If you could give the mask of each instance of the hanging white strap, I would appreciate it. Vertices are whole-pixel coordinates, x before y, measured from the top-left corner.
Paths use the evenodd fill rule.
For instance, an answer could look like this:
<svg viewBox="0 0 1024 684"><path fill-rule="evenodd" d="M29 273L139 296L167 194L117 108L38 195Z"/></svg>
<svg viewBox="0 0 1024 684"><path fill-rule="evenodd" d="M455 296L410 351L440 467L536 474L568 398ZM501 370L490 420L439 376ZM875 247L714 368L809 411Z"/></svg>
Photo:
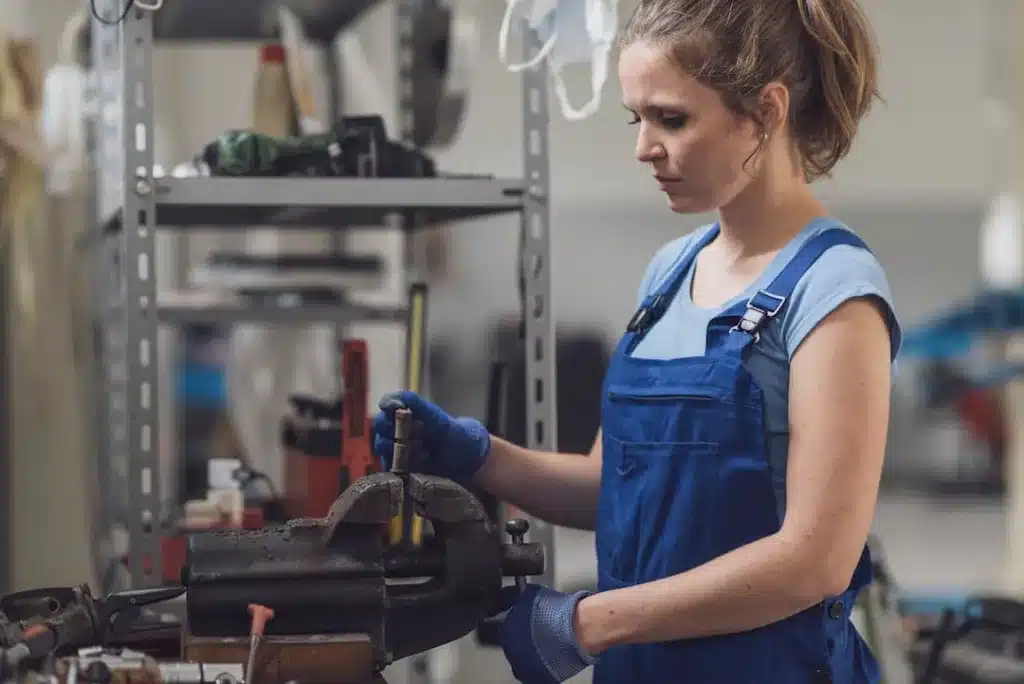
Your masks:
<svg viewBox="0 0 1024 684"><path fill-rule="evenodd" d="M576 121L585 119L596 113L599 108L603 88L608 76L608 66L611 50L611 43L605 43L594 47L594 56L591 62L592 72L591 77L592 92L590 100L578 109L570 102L568 92L561 69L552 71L554 91L559 101L564 116L567 120Z"/></svg>
<svg viewBox="0 0 1024 684"><path fill-rule="evenodd" d="M544 60L554 47L558 32L554 29L551 34L533 57L519 63L508 63L508 42L512 21L516 8L522 0L508 0L506 10L503 17L499 32L499 59L512 73L534 68Z"/></svg>
<svg viewBox="0 0 1024 684"><path fill-rule="evenodd" d="M77 52L78 43L88 28L90 18L88 12L84 9L79 9L68 18L63 27L59 38L57 60L58 64L78 64Z"/></svg>

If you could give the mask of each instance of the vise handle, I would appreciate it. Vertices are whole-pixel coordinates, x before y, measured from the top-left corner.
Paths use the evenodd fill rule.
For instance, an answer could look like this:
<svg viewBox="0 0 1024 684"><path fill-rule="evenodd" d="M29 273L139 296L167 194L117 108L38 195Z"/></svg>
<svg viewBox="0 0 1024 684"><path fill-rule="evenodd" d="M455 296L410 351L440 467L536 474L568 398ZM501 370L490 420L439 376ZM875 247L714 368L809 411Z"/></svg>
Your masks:
<svg viewBox="0 0 1024 684"><path fill-rule="evenodd" d="M539 548L540 558L540 572L530 572L536 569L531 562L524 562L521 568L510 567L514 563L507 563L506 559L509 554L519 551L525 552L535 547L525 543L525 537L529 529L529 522L525 519L515 518L507 521L505 527L506 531L512 539L512 544L503 544L503 576L515 576L515 584L520 593L524 592L526 585L525 575L542 574L543 570L543 547ZM476 632L477 639L480 644L486 646L500 646L500 633L504 618L501 614L483 619L478 626ZM515 572L520 569L526 572Z"/></svg>

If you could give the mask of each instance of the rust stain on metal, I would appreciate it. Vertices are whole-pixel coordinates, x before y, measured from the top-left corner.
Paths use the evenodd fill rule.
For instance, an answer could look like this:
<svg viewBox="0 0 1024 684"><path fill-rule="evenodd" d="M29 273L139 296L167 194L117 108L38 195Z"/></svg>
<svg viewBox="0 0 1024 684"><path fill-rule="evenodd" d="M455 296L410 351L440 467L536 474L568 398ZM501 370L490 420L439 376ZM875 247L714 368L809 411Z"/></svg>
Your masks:
<svg viewBox="0 0 1024 684"><path fill-rule="evenodd" d="M373 680L376 673L372 645L368 637L361 635L325 635L321 636L279 637L265 636L261 642L255 664L254 684L284 684L291 681L300 681L312 684L360 684ZM185 660L193 662L220 663L245 663L248 656L249 639L187 637L184 646Z"/></svg>

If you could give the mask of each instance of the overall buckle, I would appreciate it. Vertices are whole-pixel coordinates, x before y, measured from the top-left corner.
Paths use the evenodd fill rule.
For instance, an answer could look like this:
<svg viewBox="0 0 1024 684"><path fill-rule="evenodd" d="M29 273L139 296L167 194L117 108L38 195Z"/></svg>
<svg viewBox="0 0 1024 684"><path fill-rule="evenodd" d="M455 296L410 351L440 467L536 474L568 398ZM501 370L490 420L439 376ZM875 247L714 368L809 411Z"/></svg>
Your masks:
<svg viewBox="0 0 1024 684"><path fill-rule="evenodd" d="M664 296L658 295L647 302L636 311L628 323L626 330L629 333L639 333L646 332L656 321L661 312L664 304Z"/></svg>
<svg viewBox="0 0 1024 684"><path fill-rule="evenodd" d="M730 332L738 331L743 332L753 337L756 344L760 339L760 332L767 323L779 313L785 304L786 297L774 294L760 289L748 300L745 311L738 323L731 328ZM762 302L755 302L760 298Z"/></svg>

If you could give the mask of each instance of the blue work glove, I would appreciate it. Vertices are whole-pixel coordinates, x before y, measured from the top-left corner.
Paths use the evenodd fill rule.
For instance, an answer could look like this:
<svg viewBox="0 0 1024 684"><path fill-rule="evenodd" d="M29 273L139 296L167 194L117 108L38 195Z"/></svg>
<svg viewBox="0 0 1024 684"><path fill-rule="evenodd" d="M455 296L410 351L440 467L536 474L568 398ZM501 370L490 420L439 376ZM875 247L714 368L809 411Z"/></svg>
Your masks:
<svg viewBox="0 0 1024 684"><path fill-rule="evenodd" d="M414 443L411 458L411 466L414 471L448 478L466 484L483 464L490 452L490 435L484 426L476 419L452 417L436 405L409 390L386 394L379 402L380 411L373 419L373 451L385 470L390 470L393 458L394 414L398 408L408 408L412 414Z"/></svg>
<svg viewBox="0 0 1024 684"><path fill-rule="evenodd" d="M594 663L596 659L582 650L575 635L574 616L577 603L590 593L585 591L567 594L536 584L528 584L522 593L515 587L506 587L502 592L502 606L508 610L499 633L501 644L514 676L521 684L555 684L564 682Z"/></svg>

